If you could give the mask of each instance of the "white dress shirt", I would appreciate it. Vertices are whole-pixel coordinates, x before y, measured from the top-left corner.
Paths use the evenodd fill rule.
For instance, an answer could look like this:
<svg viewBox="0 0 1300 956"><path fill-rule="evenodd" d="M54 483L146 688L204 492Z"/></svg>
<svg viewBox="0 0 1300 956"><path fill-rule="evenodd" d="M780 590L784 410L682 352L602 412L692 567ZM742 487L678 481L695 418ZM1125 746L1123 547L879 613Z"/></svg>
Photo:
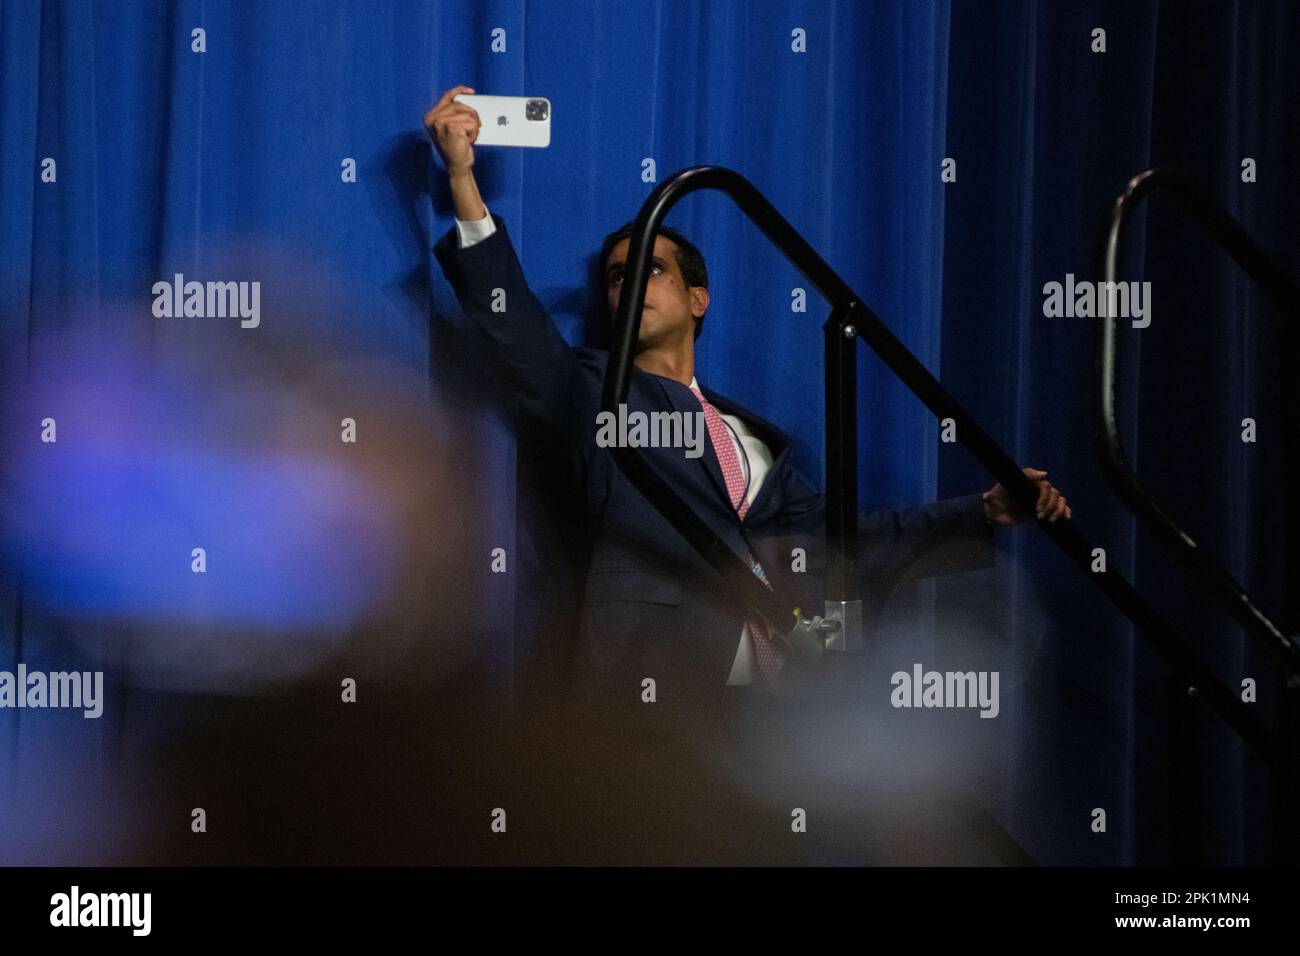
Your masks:
<svg viewBox="0 0 1300 956"><path fill-rule="evenodd" d="M741 463L742 471L748 477L745 499L751 506L773 462L771 452L767 445L751 431L742 419L730 414L722 413L723 420L729 425L729 437ZM759 669L747 623L742 628L736 655L726 683L730 685L755 683L759 676ZM496 230L489 210L482 219L471 221L456 220L460 248L466 248L491 236ZM694 375L689 387L695 389L699 387Z"/></svg>

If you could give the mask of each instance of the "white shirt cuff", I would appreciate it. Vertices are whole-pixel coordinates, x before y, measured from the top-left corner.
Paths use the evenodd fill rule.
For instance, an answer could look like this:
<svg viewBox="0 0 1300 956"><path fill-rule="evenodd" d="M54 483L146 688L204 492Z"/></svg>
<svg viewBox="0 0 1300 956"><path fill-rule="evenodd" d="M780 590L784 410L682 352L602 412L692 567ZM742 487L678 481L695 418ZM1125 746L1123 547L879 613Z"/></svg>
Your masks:
<svg viewBox="0 0 1300 956"><path fill-rule="evenodd" d="M473 221L463 221L456 218L456 225L458 232L459 248L466 248L491 236L496 230L489 210L486 215L481 219Z"/></svg>

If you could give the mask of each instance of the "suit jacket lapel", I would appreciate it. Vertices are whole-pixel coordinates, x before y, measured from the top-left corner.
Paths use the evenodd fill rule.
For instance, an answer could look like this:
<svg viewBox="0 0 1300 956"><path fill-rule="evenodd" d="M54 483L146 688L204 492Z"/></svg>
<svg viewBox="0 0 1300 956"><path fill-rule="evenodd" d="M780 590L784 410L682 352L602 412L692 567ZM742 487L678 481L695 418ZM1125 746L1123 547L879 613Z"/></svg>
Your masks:
<svg viewBox="0 0 1300 956"><path fill-rule="evenodd" d="M759 507L770 497L778 469L783 465L789 453L791 442L788 436L775 425L746 408L706 388L700 388L705 396L719 411L736 416L746 423L752 432L767 445L773 457L773 463L748 513L755 516L764 509ZM673 410L691 414L701 411L701 406L689 388L677 381L656 375L649 375L660 387L666 404ZM711 439L706 444L706 452L698 459L709 475L717 492L724 502L730 503L731 499Z"/></svg>
<svg viewBox="0 0 1300 956"><path fill-rule="evenodd" d="M774 506L770 504L779 484L777 471L786 464L792 442L788 436L776 426L745 408L707 389L701 388L707 399L721 412L734 415L745 421L753 433L767 444L773 456L773 463L746 517L756 517ZM658 385L665 405L675 411L692 414L702 411L698 401L688 386L674 380L647 373ZM706 451L699 460L712 481L717 492L723 502L729 505L731 500L712 441L706 443ZM748 563L747 550L740 538L734 541L728 536L728 545L743 562Z"/></svg>
<svg viewBox="0 0 1300 956"><path fill-rule="evenodd" d="M667 405L673 410L688 414L694 414L702 411L701 405L688 387L676 381L659 376L652 376L659 386ZM709 436L706 424L705 437L705 451L698 461L710 477L718 493L724 502L730 503L731 499L713 444Z"/></svg>

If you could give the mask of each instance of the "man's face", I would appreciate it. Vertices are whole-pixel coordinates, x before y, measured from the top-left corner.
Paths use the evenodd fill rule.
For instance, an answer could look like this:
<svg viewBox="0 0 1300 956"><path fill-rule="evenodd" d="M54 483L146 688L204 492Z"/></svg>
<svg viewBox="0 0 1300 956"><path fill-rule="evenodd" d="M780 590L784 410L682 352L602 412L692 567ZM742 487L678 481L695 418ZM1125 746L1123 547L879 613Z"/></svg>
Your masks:
<svg viewBox="0 0 1300 956"><path fill-rule="evenodd" d="M705 313L709 300L707 288L687 286L676 258L677 245L663 235L657 235L644 302L638 340L638 352L667 343L684 336L687 341L694 340L694 320ZM616 314L621 294L630 239L623 239L612 248L605 263L604 276L608 304L611 316Z"/></svg>

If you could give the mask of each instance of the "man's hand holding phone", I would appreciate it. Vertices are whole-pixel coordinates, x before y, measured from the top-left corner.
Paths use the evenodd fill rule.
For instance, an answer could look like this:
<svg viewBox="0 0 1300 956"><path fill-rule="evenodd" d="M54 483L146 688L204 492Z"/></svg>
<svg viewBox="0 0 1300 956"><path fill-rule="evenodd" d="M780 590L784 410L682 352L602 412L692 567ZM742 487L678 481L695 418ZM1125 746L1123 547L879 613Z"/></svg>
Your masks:
<svg viewBox="0 0 1300 956"><path fill-rule="evenodd" d="M472 144L477 138L481 123L478 113L470 107L453 101L455 96L467 92L473 93L472 88L461 85L446 91L424 117L424 125L450 174L467 171L472 167L474 159Z"/></svg>
<svg viewBox="0 0 1300 956"><path fill-rule="evenodd" d="M481 199L472 170L474 159L473 144L478 136L481 123L478 113L470 107L454 101L454 97L463 93L474 93L471 87L460 85L446 91L424 117L424 126L448 171L456 217L463 221L478 221L488 214Z"/></svg>

